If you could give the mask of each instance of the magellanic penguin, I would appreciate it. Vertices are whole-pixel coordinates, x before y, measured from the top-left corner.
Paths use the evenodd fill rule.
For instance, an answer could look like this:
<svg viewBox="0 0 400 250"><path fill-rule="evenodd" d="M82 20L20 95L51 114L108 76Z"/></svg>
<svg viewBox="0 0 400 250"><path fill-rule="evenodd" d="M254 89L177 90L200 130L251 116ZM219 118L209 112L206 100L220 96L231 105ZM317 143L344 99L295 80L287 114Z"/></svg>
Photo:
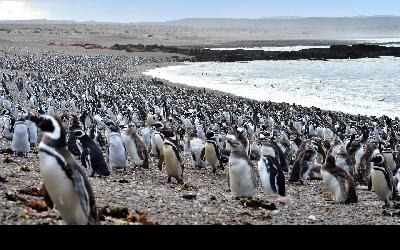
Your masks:
<svg viewBox="0 0 400 250"><path fill-rule="evenodd" d="M122 136L130 159L134 165L134 166L141 167L145 169L149 169L149 156L147 148L144 142L140 136L138 134L135 127L130 127L126 129L125 129Z"/></svg>
<svg viewBox="0 0 400 250"><path fill-rule="evenodd" d="M202 159L207 161L212 168L213 169L213 173L217 173L217 168L221 168L222 170L223 166L221 160L221 156L220 149L215 139L215 133L211 131L207 131L206 136L207 139L203 150L201 156Z"/></svg>
<svg viewBox="0 0 400 250"><path fill-rule="evenodd" d="M99 147L83 130L77 130L73 132L74 134L80 142L82 146L81 159L82 165L91 172L89 176L94 177L96 173L101 177L110 175L110 173L105 160L102 152Z"/></svg>
<svg viewBox="0 0 400 250"><path fill-rule="evenodd" d="M46 115L39 117L30 117L36 123L43 133L42 141L39 145L40 172L43 178L45 188L53 203L60 212L61 216L65 223L75 225L92 225L99 224L99 217L95 202L95 198L91 186L87 177L83 170L74 160L67 148L66 139L66 133L61 121L58 117L47 116Z"/></svg>
<svg viewBox="0 0 400 250"><path fill-rule="evenodd" d="M354 181L351 175L345 170L337 166L335 159L332 155L329 155L325 163L321 169L321 173L324 184L333 195L336 203L343 203L348 204L353 203L357 203L358 199L356 192L356 186Z"/></svg>
<svg viewBox="0 0 400 250"><path fill-rule="evenodd" d="M392 172L388 168L384 156L380 154L376 154L378 155L373 156L372 160L371 179L373 188L375 192L381 200L385 202L384 208L390 207L390 202L392 199L394 192L393 177Z"/></svg>
<svg viewBox="0 0 400 250"><path fill-rule="evenodd" d="M168 177L168 183L172 182L172 176L177 180L178 184L183 184L184 165L182 161L181 154L177 140L176 135L172 131L164 130L162 132L166 139L163 144L163 152L162 159L165 164Z"/></svg>
<svg viewBox="0 0 400 250"><path fill-rule="evenodd" d="M304 150L300 153L293 167L290 177L289 182L293 183L295 182L299 182L303 185L304 185L309 176L309 174L311 170L316 164L317 153L316 148L312 143L307 143Z"/></svg>
<svg viewBox="0 0 400 250"><path fill-rule="evenodd" d="M12 140L11 147L15 157L19 154L23 154L25 158L27 158L30 151L29 130L28 126L24 119L20 119L15 123L14 130L13 138Z"/></svg>
<svg viewBox="0 0 400 250"><path fill-rule="evenodd" d="M257 178L255 169L247 154L246 150L243 145L239 140L231 140L231 139L226 142L230 145L231 152L229 160L228 183L231 191L235 198L251 198L255 196L257 192Z"/></svg>
<svg viewBox="0 0 400 250"><path fill-rule="evenodd" d="M110 127L110 131L108 143L108 147L107 156L109 164L110 167L115 170L117 169L121 169L126 170L128 166L127 151L124 143L119 132L119 128L114 125Z"/></svg>
<svg viewBox="0 0 400 250"><path fill-rule="evenodd" d="M285 187L285 178L284 173L282 169L278 160L270 156L262 157L259 162L258 167L259 174L264 188L264 193L267 195L273 195L277 194L281 196L286 196Z"/></svg>

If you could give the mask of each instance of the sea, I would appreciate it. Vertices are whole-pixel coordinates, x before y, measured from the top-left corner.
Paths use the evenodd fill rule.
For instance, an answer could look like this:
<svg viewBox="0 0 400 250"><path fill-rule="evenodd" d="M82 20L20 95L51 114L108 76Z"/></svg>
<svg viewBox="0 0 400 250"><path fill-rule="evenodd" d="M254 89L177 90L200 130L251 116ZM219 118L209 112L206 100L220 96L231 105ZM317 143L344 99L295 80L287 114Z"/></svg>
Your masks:
<svg viewBox="0 0 400 250"><path fill-rule="evenodd" d="M213 62L185 63L181 65L158 68L144 72L145 75L189 86L216 90L260 101L282 102L309 107L316 107L327 110L378 117L385 115L392 118L400 117L400 58L390 57L354 59L319 61L302 60L284 61L260 61L225 63ZM291 51L290 47L267 47L266 50L274 50ZM384 46L400 46L400 38L397 43L390 41ZM294 46L293 50L298 50L300 46Z"/></svg>

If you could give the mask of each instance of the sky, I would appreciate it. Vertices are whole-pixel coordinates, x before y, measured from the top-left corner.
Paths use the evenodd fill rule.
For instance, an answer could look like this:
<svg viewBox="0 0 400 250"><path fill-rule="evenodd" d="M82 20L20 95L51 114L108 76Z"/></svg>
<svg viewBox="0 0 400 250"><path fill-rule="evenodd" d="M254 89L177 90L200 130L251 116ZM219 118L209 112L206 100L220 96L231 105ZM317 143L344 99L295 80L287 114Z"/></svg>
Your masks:
<svg viewBox="0 0 400 250"><path fill-rule="evenodd" d="M313 17L317 16L336 17L364 15L400 15L400 0L0 0L0 20L20 20L37 19L62 20L91 21L120 22L150 22L167 21L185 18L253 18L285 16Z"/></svg>

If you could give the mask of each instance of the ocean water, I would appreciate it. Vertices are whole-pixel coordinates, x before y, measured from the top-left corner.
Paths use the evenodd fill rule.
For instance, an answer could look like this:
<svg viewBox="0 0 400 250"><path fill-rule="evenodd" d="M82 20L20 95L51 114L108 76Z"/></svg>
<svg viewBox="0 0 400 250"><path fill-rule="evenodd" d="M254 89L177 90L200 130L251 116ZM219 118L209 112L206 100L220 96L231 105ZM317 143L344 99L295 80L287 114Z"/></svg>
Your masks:
<svg viewBox="0 0 400 250"><path fill-rule="evenodd" d="M143 73L146 75L190 86L217 90L236 95L262 101L284 102L309 107L317 107L327 110L340 111L357 115L381 116L386 115L393 118L400 117L400 58L388 57L384 57L376 59L339 60L319 61L300 60L294 61L263 61L224 63L209 62L205 63L186 63L182 65L154 69Z"/></svg>

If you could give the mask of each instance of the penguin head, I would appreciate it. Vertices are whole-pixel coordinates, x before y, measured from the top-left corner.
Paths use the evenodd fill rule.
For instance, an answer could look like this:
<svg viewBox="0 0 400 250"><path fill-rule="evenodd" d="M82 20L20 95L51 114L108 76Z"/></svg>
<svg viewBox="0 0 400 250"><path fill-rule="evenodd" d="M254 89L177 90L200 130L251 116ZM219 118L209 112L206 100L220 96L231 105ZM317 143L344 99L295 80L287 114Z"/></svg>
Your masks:
<svg viewBox="0 0 400 250"><path fill-rule="evenodd" d="M325 167L330 168L332 168L336 166L336 161L335 157L334 157L331 155L329 155L326 160Z"/></svg>
<svg viewBox="0 0 400 250"><path fill-rule="evenodd" d="M375 156L374 156L371 161L374 165L378 165L383 164L385 163L385 159L383 155L379 154Z"/></svg>
<svg viewBox="0 0 400 250"><path fill-rule="evenodd" d="M208 132L207 130L206 137L209 141L210 140L214 138L215 134L214 132L209 130Z"/></svg>
<svg viewBox="0 0 400 250"><path fill-rule="evenodd" d="M243 145L239 140L234 140L230 139L226 142L231 146L231 148L236 151L244 150L244 146Z"/></svg>
<svg viewBox="0 0 400 250"><path fill-rule="evenodd" d="M51 116L47 115L43 115L39 117L30 117L30 120L36 123L37 125L46 136L55 141L59 141L65 137L65 130L59 117Z"/></svg>

